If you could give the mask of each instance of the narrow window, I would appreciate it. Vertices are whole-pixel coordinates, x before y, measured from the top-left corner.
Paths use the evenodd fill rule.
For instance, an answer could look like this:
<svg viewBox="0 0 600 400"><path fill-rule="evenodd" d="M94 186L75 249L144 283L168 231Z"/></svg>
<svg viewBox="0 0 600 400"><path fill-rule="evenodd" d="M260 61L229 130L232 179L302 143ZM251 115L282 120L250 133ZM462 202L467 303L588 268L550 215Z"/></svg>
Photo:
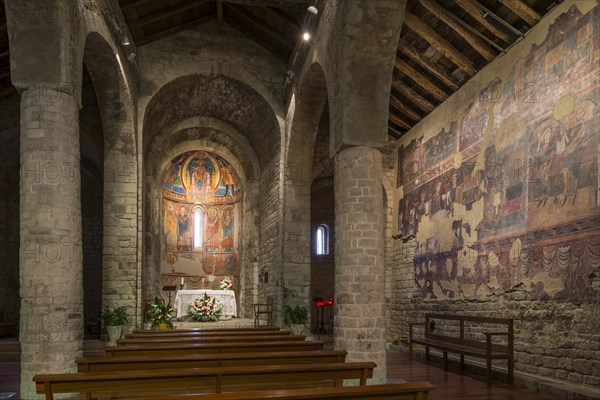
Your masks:
<svg viewBox="0 0 600 400"><path fill-rule="evenodd" d="M203 241L203 215L201 209L197 208L194 213L194 234L193 232L194 240L194 249L201 249Z"/></svg>
<svg viewBox="0 0 600 400"><path fill-rule="evenodd" d="M316 253L318 255L329 255L329 230L327 225L323 224L317 228L315 241Z"/></svg>

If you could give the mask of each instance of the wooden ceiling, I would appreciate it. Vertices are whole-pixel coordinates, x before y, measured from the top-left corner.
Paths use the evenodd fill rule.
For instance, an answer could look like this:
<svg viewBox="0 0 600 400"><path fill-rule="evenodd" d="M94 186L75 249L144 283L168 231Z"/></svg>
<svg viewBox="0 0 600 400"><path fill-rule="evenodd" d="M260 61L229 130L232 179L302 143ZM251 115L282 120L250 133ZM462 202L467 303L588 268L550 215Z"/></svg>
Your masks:
<svg viewBox="0 0 600 400"><path fill-rule="evenodd" d="M442 103L486 65L515 43L551 9L563 0L408 0L407 7L397 51L390 99L389 120L389 135L397 139ZM140 46L211 21L228 23L288 64L301 37L302 27L307 17L306 9L315 0L118 0L135 44ZM15 94L10 81L9 56L4 1L0 0L0 97Z"/></svg>

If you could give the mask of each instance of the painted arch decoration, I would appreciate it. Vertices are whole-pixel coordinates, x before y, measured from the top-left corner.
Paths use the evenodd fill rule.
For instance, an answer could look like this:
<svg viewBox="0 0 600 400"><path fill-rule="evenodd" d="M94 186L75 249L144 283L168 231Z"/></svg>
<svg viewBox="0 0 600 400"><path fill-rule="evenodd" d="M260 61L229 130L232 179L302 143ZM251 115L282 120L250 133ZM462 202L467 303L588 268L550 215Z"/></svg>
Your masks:
<svg viewBox="0 0 600 400"><path fill-rule="evenodd" d="M218 154L207 151L190 151L175 157L167 167L163 177L161 216L162 224L161 235L162 255L161 274L166 275L175 272L190 275L190 284L196 278L210 277L207 281L214 281L214 276L227 276L238 277L240 272L239 248L239 234L241 218L240 206L241 192L239 176L230 163Z"/></svg>

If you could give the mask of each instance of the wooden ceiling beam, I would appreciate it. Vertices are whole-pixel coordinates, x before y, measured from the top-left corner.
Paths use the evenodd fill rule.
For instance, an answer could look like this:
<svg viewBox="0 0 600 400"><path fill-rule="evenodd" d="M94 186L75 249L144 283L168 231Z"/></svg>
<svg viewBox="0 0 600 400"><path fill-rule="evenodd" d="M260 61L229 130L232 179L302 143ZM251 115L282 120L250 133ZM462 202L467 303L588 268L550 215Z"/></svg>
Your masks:
<svg viewBox="0 0 600 400"><path fill-rule="evenodd" d="M389 114L389 121L391 121L395 124L409 131L412 127L412 125L405 121L395 114L391 112Z"/></svg>
<svg viewBox="0 0 600 400"><path fill-rule="evenodd" d="M215 13L207 16L199 18L163 31L150 35L142 37L136 41L136 45L139 46L152 42L156 41L163 38L177 33L186 30L190 29L195 27L215 20L216 16Z"/></svg>
<svg viewBox="0 0 600 400"><path fill-rule="evenodd" d="M478 22L484 26L487 30L503 41L508 44L512 43L511 37L505 32L499 28L495 26L489 21L486 18L486 13L476 4L476 0L454 0L454 2L468 14Z"/></svg>
<svg viewBox="0 0 600 400"><path fill-rule="evenodd" d="M268 35L276 40L285 46L291 51L295 48L295 43L290 43L287 38L277 31L268 26L256 16L237 5L231 4L227 4L227 10L232 10L236 14L243 18L251 23L256 26Z"/></svg>
<svg viewBox="0 0 600 400"><path fill-rule="evenodd" d="M395 109L399 111L414 121L417 122L421 120L422 116L405 104L400 100L391 94L389 104Z"/></svg>
<svg viewBox="0 0 600 400"><path fill-rule="evenodd" d="M441 20L459 35L476 51L489 62L496 58L497 54L491 46L459 22L458 22L456 17L445 8L441 6L434 0L419 0L420 3L431 13Z"/></svg>
<svg viewBox="0 0 600 400"><path fill-rule="evenodd" d="M133 8L145 3L149 2L151 0L120 0L119 2L122 9L129 8Z"/></svg>
<svg viewBox="0 0 600 400"><path fill-rule="evenodd" d="M221 0L217 0L217 6L216 4L217 12L217 21L219 24L223 24L224 20L223 7L223 1Z"/></svg>
<svg viewBox="0 0 600 400"><path fill-rule="evenodd" d="M541 15L538 13L526 3L521 0L500 0L500 2L510 9L513 12L528 23L531 26L533 26L542 19Z"/></svg>
<svg viewBox="0 0 600 400"><path fill-rule="evenodd" d="M226 3L234 4L255 6L268 7L272 7L283 8L291 6L304 6L308 7L310 5L310 1L306 0L222 0Z"/></svg>
<svg viewBox="0 0 600 400"><path fill-rule="evenodd" d="M183 2L142 17L131 21L127 24L131 27L138 27L149 24L168 17L178 14L182 13L190 9L205 5L206 4L212 3L212 1L187 0Z"/></svg>
<svg viewBox="0 0 600 400"><path fill-rule="evenodd" d="M464 71L471 76L474 76L477 72L471 61L441 36L432 28L415 15L407 11L405 14L403 24L416 33L429 43Z"/></svg>
<svg viewBox="0 0 600 400"><path fill-rule="evenodd" d="M419 85L423 89L431 94L437 99L442 102L446 100L450 96L444 92L435 84L407 63L400 59L396 57L395 64L396 68L402 72Z"/></svg>
<svg viewBox="0 0 600 400"><path fill-rule="evenodd" d="M422 53L407 43L404 38L400 37L398 46L398 50L412 59L423 67L449 87L454 90L458 90L460 86L449 73L437 64L430 60Z"/></svg>
<svg viewBox="0 0 600 400"><path fill-rule="evenodd" d="M406 85L399 79L395 78L392 82L392 87L396 90L409 101L425 112L428 113L432 112L435 108L435 106L425 99L415 91Z"/></svg>

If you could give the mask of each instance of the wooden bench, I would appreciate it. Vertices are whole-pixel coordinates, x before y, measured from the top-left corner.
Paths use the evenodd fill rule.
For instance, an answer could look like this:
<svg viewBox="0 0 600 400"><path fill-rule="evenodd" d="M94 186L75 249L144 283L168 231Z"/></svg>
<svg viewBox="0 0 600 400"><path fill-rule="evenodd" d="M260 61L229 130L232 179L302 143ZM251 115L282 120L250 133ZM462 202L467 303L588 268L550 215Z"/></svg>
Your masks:
<svg viewBox="0 0 600 400"><path fill-rule="evenodd" d="M435 348L443 352L444 371L447 371L448 361L448 352L460 354L460 368L462 372L465 368L464 356L468 356L486 359L487 376L487 384L491 386L492 378L492 360L508 360L508 383L513 384L514 357L513 352L513 319L477 317L443 314L425 314L425 324L409 324L409 338L410 356L412 360L414 344L424 345L426 349L426 359L430 360L429 347ZM485 340L475 340L466 336L465 324L478 326L485 324L503 325L502 331L484 332L480 335L485 335ZM424 337L414 337L413 330L414 325L425 325ZM435 326L435 320L449 321L439 333L433 333ZM493 342L492 338L497 336L506 337L505 343L499 344ZM457 333L452 336L452 332Z"/></svg>
<svg viewBox="0 0 600 400"><path fill-rule="evenodd" d="M141 344L148 345L157 345L169 343L215 343L238 342L266 342L283 340L288 341L303 341L307 338L303 335L271 336L253 335L249 336L235 335L229 335L227 336L202 336L180 337L159 337L133 338L121 339L116 341L117 345L137 345Z"/></svg>
<svg viewBox="0 0 600 400"><path fill-rule="evenodd" d="M248 366L205 368L195 368L164 370L148 370L39 375L33 377L37 394L45 394L47 400L53 399L55 393L84 393L86 398L109 397L137 394L144 395L186 393L220 393L224 391L240 391L257 390L262 388L277 389L286 389L290 387L306 386L310 387L337 386L345 379L358 379L361 385L365 385L368 378L372 378L376 364L371 362L359 362L355 363L342 363Z"/></svg>
<svg viewBox="0 0 600 400"><path fill-rule="evenodd" d="M224 332L267 332L278 331L281 329L278 327L269 327L264 326L260 327L227 327L205 328L181 328L161 330L160 329L148 330L138 330L140 329L133 330L133 334L170 334L175 332L180 333Z"/></svg>
<svg viewBox="0 0 600 400"><path fill-rule="evenodd" d="M324 363L344 363L347 353L344 349L335 351L305 351L283 352L241 353L209 354L199 354L172 356L122 357L104 357L80 358L76 360L78 372L112 372L130 370L199 368L253 365L289 364Z"/></svg>
<svg viewBox="0 0 600 400"><path fill-rule="evenodd" d="M265 331L255 330L251 331L243 330L235 331L215 332L211 331L207 332L206 331L188 332L179 332L176 330L171 330L166 333L157 333L153 332L149 333L136 333L128 334L124 337L127 339L134 338L140 339L145 338L167 338L172 337L176 338L197 337L219 337L238 336L242 337L268 335L269 336L288 336L292 334L290 331Z"/></svg>
<svg viewBox="0 0 600 400"><path fill-rule="evenodd" d="M272 342L249 342L209 343L166 343L151 345L137 344L139 345L117 346L106 346L105 351L106 355L111 357L134 356L170 355L187 354L199 354L243 352L267 352L290 351L304 351L323 350L324 341L274 341Z"/></svg>
<svg viewBox="0 0 600 400"><path fill-rule="evenodd" d="M417 381L398 384L391 384L347 387L336 387L256 391L237 393L229 393L201 395L174 395L160 396L160 400L267 400L271 399L298 400L412 400L427 400L429 391L435 389L431 383L422 381ZM159 397L135 397L128 400L155 400Z"/></svg>

